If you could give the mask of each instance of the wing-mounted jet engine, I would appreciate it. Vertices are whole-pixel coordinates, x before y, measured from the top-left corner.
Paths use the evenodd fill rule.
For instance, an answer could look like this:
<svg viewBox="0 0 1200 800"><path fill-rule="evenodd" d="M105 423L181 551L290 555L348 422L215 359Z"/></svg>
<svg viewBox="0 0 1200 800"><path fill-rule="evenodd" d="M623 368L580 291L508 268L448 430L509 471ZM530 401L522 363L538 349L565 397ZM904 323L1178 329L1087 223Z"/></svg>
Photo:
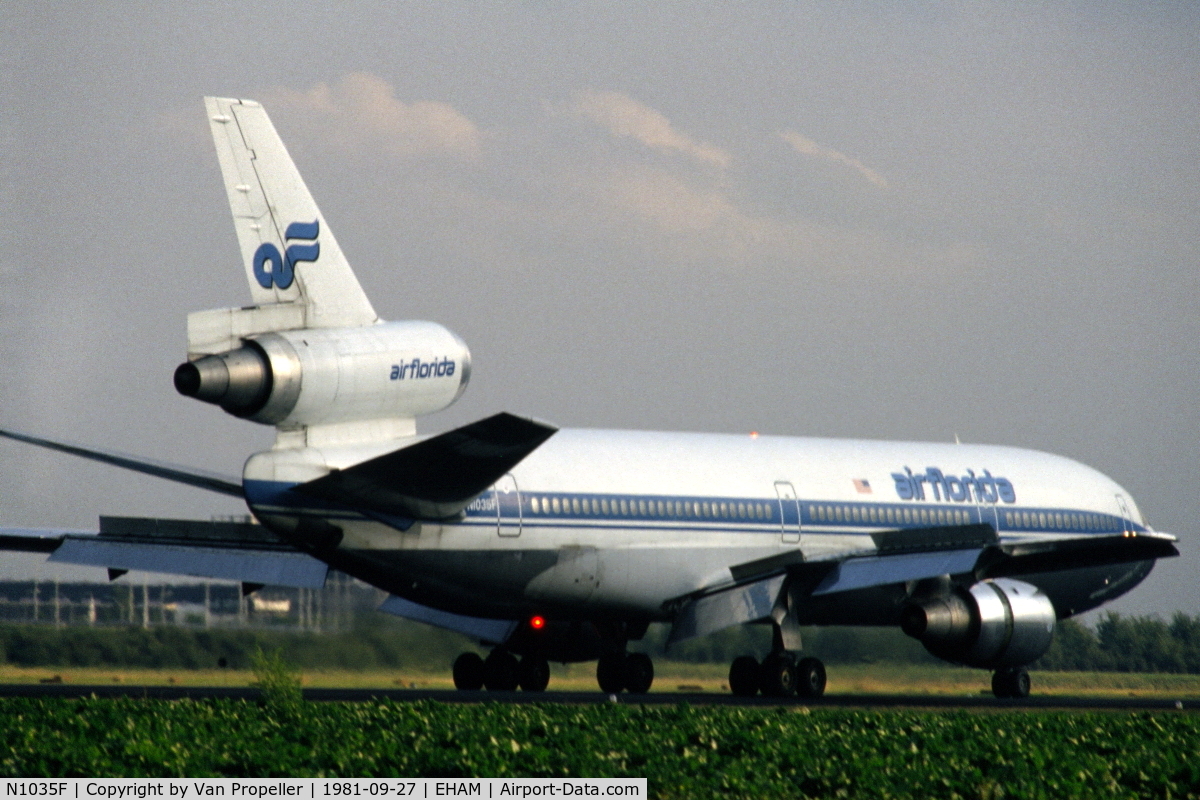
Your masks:
<svg viewBox="0 0 1200 800"><path fill-rule="evenodd" d="M969 666L994 670L993 689L997 697L1023 697L1029 694L1029 675L1025 667L1049 650L1055 629L1057 616L1051 600L1037 587L1025 582L1006 578L979 582L967 588L959 588L937 598L911 603L902 611L901 628L907 634L921 641L930 653L944 660Z"/></svg>

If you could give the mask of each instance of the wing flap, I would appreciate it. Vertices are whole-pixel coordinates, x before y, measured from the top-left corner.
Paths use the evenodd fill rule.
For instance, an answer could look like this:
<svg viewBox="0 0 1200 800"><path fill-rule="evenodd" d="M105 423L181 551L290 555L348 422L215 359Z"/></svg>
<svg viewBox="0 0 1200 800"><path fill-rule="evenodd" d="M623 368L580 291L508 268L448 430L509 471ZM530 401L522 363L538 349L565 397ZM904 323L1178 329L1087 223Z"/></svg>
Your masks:
<svg viewBox="0 0 1200 800"><path fill-rule="evenodd" d="M0 550L15 552L34 552L49 553L58 548L66 535L89 533L85 531L71 530L14 528L0 528Z"/></svg>
<svg viewBox="0 0 1200 800"><path fill-rule="evenodd" d="M770 618L784 588L788 576L780 574L773 577L723 590L691 600L677 614L668 639L668 645L691 638L707 635L736 625Z"/></svg>
<svg viewBox="0 0 1200 800"><path fill-rule="evenodd" d="M238 581L250 584L319 588L324 585L329 566L280 540L263 527L247 522L202 521L121 517L100 517L100 533L72 530L47 530L16 528L0 528L0 550L48 553L51 562L107 568L111 575L138 570Z"/></svg>
<svg viewBox="0 0 1200 800"><path fill-rule="evenodd" d="M324 585L328 567L325 563L297 551L262 552L209 546L157 544L146 542L109 540L99 536L85 537L66 537L50 556L49 561L122 570L139 570L238 581L250 584L319 588Z"/></svg>
<svg viewBox="0 0 1200 800"><path fill-rule="evenodd" d="M463 634L490 644L499 645L504 644L519 625L516 621L472 617L441 611L418 604L395 595L390 595L379 608L380 611Z"/></svg>
<svg viewBox="0 0 1200 800"><path fill-rule="evenodd" d="M875 556L847 559L839 563L824 577L811 594L816 596L877 586L972 572L983 550L976 549L940 551L881 556Z"/></svg>
<svg viewBox="0 0 1200 800"><path fill-rule="evenodd" d="M553 426L501 412L493 416L327 475L296 487L303 494L370 512L412 519L448 519L456 515L557 431Z"/></svg>

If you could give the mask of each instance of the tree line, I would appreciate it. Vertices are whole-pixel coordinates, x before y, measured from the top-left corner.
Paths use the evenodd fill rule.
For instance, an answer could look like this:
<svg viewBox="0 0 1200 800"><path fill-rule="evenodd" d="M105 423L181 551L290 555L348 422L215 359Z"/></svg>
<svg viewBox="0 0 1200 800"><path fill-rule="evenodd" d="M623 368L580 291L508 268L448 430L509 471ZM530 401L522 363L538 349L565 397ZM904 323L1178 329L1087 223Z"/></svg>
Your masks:
<svg viewBox="0 0 1200 800"><path fill-rule="evenodd" d="M445 669L462 650L485 651L477 643L456 634L373 612L358 613L350 630L338 634L261 629L161 627L58 627L22 624L0 624L0 662L21 666L198 669L249 669L255 651L279 651L290 664L302 669ZM1187 673L1200 674L1200 618L1177 612L1168 622L1154 616L1138 617L1110 613L1100 618L1094 629L1073 620L1060 621L1050 650L1031 667L1044 670ZM941 664L918 643L895 628L809 628L801 631L806 655L815 655L830 664L880 663ZM766 626L745 626L667 647L668 625L652 625L645 638L629 646L658 658L697 663L728 663L743 653L763 657L770 649L770 629Z"/></svg>

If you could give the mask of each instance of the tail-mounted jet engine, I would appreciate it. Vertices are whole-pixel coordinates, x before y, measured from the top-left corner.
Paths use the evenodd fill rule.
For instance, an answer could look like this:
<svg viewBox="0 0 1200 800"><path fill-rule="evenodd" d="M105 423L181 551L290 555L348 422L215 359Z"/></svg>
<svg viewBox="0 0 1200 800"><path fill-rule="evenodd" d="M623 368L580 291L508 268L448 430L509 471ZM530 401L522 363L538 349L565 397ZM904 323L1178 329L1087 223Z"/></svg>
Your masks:
<svg viewBox="0 0 1200 800"><path fill-rule="evenodd" d="M403 321L349 329L308 329L259 334L242 339L243 346L226 352L205 355L177 367L173 382L181 394L221 406L229 414L262 423L290 427L398 417L414 417L446 408L462 394L470 376L470 353L463 340L447 329L431 322Z"/></svg>
<svg viewBox="0 0 1200 800"><path fill-rule="evenodd" d="M931 654L945 660L974 667L993 669L1023 666L1037 659L1049 649L1056 623L1056 612L1049 598L1036 587L1027 583L1005 578L980 582L936 598L912 603L903 610L901 625L905 633L920 640Z"/></svg>

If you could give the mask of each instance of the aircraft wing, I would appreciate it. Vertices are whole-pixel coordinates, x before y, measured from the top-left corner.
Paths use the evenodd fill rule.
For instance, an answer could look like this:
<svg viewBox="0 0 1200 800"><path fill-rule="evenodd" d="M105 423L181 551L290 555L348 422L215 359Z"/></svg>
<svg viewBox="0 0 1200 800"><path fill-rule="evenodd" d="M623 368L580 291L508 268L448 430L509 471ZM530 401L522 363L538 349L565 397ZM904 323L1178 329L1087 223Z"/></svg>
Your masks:
<svg viewBox="0 0 1200 800"><path fill-rule="evenodd" d="M888 531L873 535L875 547L806 561L799 550L730 567L732 583L673 601L678 610L668 643L706 635L734 625L770 619L785 625L787 589L798 586L803 594L814 597L939 577L973 574L975 580L1033 574L1074 568L1136 562L1178 555L1175 536L1159 533L1096 535L1031 542L1002 543L988 524Z"/></svg>
<svg viewBox="0 0 1200 800"><path fill-rule="evenodd" d="M318 588L324 585L329 565L284 543L260 525L244 522L202 521L101 516L99 532L10 528L0 528L0 550L48 553L51 562L107 568L111 580L130 570L139 570L238 581L247 592L265 585Z"/></svg>
<svg viewBox="0 0 1200 800"><path fill-rule="evenodd" d="M242 484L235 478L216 473L85 446L67 442L37 437L10 430L0 429L0 436L134 471L218 493L244 498Z"/></svg>

